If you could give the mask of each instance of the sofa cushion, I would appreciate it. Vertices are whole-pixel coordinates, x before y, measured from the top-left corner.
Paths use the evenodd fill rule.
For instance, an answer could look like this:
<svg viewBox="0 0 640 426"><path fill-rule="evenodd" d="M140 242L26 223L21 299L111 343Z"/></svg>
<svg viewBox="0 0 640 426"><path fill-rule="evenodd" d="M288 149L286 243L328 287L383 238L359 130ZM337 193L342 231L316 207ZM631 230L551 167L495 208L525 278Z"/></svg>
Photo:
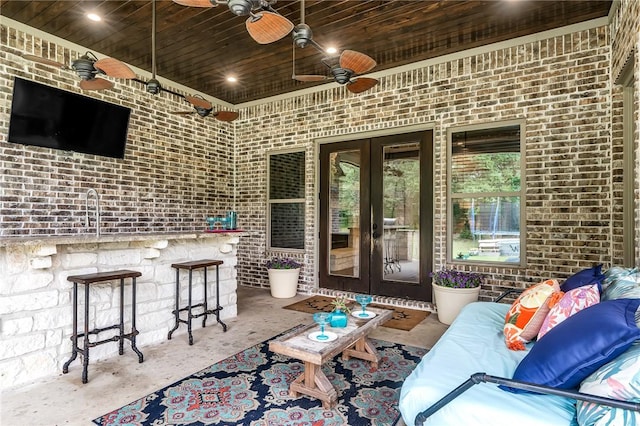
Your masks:
<svg viewBox="0 0 640 426"><path fill-rule="evenodd" d="M563 292L567 292L571 290L585 285L594 283L598 284L599 289L602 290L602 282L605 277L602 271L602 264L600 264L591 268L584 269L567 278L560 287Z"/></svg>
<svg viewBox="0 0 640 426"><path fill-rule="evenodd" d="M505 324L503 330L507 347L512 350L525 350L524 344L530 341L536 337L551 306L558 301L561 296L557 280L546 280L527 289L514 301L505 318Z"/></svg>
<svg viewBox="0 0 640 426"><path fill-rule="evenodd" d="M634 272L618 278L611 282L603 292L601 299L604 300L611 300L627 298L640 298L640 272Z"/></svg>
<svg viewBox="0 0 640 426"><path fill-rule="evenodd" d="M516 369L512 379L566 389L575 389L583 380L602 366L628 349L634 341L640 337L640 331L635 321L635 315L640 303L640 299L621 299L617 300L601 302L576 313L549 331L542 339L538 341ZM518 393L523 391L503 387L503 389Z"/></svg>
<svg viewBox="0 0 640 426"><path fill-rule="evenodd" d="M597 284L593 284L573 289L564 294L558 303L552 307L543 322L537 337L539 341L549 330L574 314L582 310L599 302L600 300L600 293Z"/></svg>
<svg viewBox="0 0 640 426"><path fill-rule="evenodd" d="M626 351L610 362L600 368L584 380L580 387L580 392L627 401L640 402L640 343L636 342ZM640 412L633 411L582 401L577 401L577 420L580 425L592 425L596 426L640 424Z"/></svg>

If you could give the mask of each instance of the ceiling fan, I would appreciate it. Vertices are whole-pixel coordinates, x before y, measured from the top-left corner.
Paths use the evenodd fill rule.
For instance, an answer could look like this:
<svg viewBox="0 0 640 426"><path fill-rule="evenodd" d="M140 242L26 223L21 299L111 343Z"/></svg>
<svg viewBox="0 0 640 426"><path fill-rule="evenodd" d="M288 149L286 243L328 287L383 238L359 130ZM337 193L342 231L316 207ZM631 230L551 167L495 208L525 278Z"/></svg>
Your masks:
<svg viewBox="0 0 640 426"><path fill-rule="evenodd" d="M329 70L329 75L300 75L296 74L295 63L295 54L296 46L302 48L311 45L325 55L327 50L313 39L313 33L310 27L305 23L304 12L304 0L301 0L301 23L295 26L293 30L293 71L292 78L297 81L306 82L333 80L342 85L346 85L347 89L353 93L360 93L368 90L378 84L378 80L373 78L365 77L360 77L360 75L367 73L376 66L376 61L367 55L353 50L344 50L341 54L322 58L321 61Z"/></svg>
<svg viewBox="0 0 640 426"><path fill-rule="evenodd" d="M232 13L238 16L249 16L246 21L246 28L251 37L257 42L261 44L268 44L279 40L289 34L294 27L293 23L283 16L278 13L272 6L278 0L172 0L176 3L184 6L208 8L217 6L221 4L226 4Z"/></svg>
<svg viewBox="0 0 640 426"><path fill-rule="evenodd" d="M189 111L178 111L172 112L172 114L181 115L185 115L196 114L196 113L202 117L206 117L211 115L218 120L226 122L230 122L233 121L239 117L239 113L234 111L213 111L213 105L208 101L199 95L191 96L187 95L182 97L193 106L195 110Z"/></svg>
<svg viewBox="0 0 640 426"><path fill-rule="evenodd" d="M116 78L123 79L135 79L135 73L125 64L117 59L111 58L98 59L93 53L88 51L78 59L72 61L70 65L66 65L53 60L34 55L26 54L22 55L25 59L66 70L73 70L82 79L79 83L80 88L84 90L98 90L109 89L114 86L114 82L98 77L100 75L105 75Z"/></svg>
<svg viewBox="0 0 640 426"><path fill-rule="evenodd" d="M194 111L184 111L172 112L172 114L192 114L196 113L203 117L207 116L213 112L213 107L211 103L198 95L192 96L186 95L186 96L165 88L161 86L160 82L156 79L156 0L152 0L152 79L145 81L135 78L133 80L146 86L146 91L154 95L164 91L183 98L194 107ZM230 111L218 111L212 115L222 121L232 121L238 118L239 113Z"/></svg>

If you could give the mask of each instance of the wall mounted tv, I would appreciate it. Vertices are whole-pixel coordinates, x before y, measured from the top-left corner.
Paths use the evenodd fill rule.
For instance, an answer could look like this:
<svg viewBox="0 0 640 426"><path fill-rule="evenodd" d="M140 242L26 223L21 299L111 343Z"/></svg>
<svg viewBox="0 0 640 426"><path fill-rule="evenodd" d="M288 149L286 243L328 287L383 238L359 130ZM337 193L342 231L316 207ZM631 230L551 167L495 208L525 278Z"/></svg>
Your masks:
<svg viewBox="0 0 640 426"><path fill-rule="evenodd" d="M106 102L16 77L14 83L12 104L9 127L8 142L37 146L117 158L124 158L128 126L131 109L126 107Z"/></svg>

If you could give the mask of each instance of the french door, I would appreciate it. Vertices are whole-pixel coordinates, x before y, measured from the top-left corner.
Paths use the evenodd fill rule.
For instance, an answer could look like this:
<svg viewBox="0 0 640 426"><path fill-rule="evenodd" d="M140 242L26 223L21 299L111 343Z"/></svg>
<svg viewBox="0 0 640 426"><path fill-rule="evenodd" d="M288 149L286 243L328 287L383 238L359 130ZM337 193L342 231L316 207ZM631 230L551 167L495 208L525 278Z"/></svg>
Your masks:
<svg viewBox="0 0 640 426"><path fill-rule="evenodd" d="M320 287L344 291L431 301L430 273L432 261L432 202L433 198L432 153L433 131L418 132L320 145L320 172L319 271Z"/></svg>

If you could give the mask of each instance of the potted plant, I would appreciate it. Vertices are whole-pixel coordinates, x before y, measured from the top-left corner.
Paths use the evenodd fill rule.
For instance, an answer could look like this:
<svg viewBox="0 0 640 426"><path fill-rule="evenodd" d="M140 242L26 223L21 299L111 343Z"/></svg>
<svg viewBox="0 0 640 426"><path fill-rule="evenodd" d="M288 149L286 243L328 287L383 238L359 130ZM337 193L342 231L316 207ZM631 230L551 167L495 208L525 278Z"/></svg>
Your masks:
<svg viewBox="0 0 640 426"><path fill-rule="evenodd" d="M462 308L468 304L478 300L479 294L484 277L481 273L459 271L455 269L444 269L439 271L431 273L434 300L437 310L439 321L447 325L451 324Z"/></svg>
<svg viewBox="0 0 640 426"><path fill-rule="evenodd" d="M331 303L333 306L333 312L331 313L330 322L331 327L346 327L348 320L347 314L351 313L350 312L350 308L347 304L347 299L345 295L338 294Z"/></svg>
<svg viewBox="0 0 640 426"><path fill-rule="evenodd" d="M271 295L276 298L290 298L295 296L297 292L297 287L301 264L298 262L290 258L274 258L266 262L266 266L268 271Z"/></svg>

